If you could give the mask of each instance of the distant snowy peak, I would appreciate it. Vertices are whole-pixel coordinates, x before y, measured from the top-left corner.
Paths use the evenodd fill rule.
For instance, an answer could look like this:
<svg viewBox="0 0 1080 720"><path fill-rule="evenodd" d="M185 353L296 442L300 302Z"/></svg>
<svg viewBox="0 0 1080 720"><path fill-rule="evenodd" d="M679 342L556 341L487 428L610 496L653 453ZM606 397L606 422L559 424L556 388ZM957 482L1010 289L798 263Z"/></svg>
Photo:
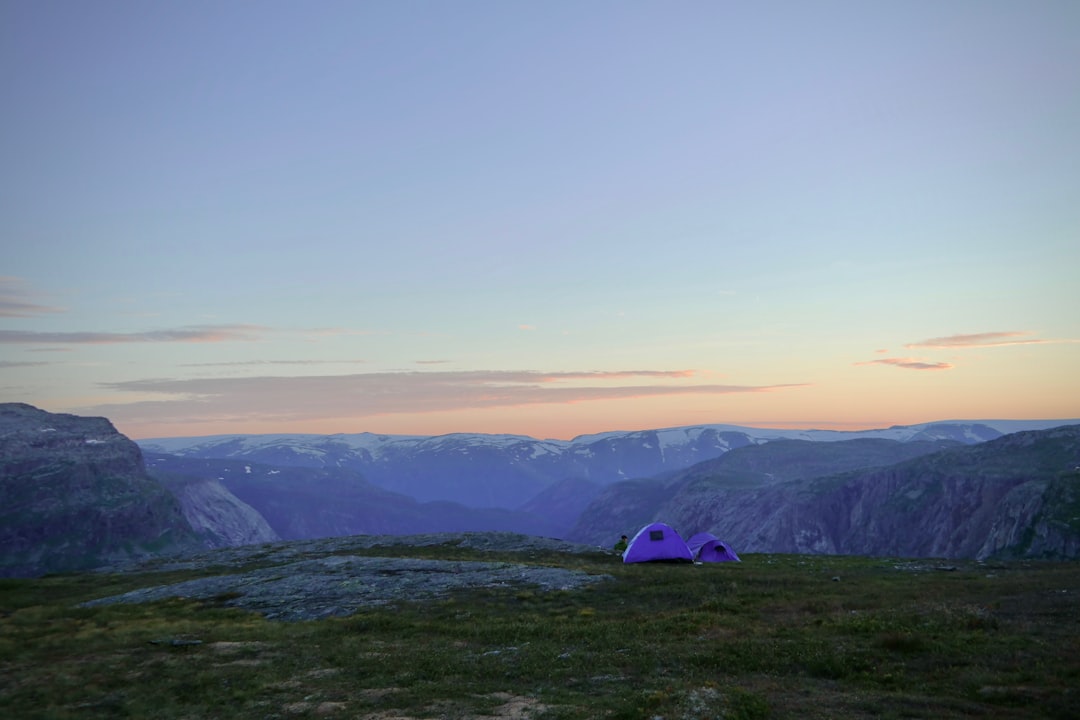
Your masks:
<svg viewBox="0 0 1080 720"><path fill-rule="evenodd" d="M714 424L635 431L616 431L579 436L569 441L550 439L541 440L524 435L457 433L437 436L393 435L370 433L324 435L308 434L218 435L214 436L141 439L137 441L142 448L156 452L207 457L237 457L271 450L319 456L361 451L375 457L391 452L423 450L433 452L464 448L499 450L519 449L533 455L576 453L597 446L632 443L663 453L671 449L706 443L716 448L729 449L731 440L739 436L754 444L779 439L794 439L819 442L832 442L868 438L900 441L949 440L970 444L988 441L1006 434L1026 430L1040 430L1080 423L1080 419L1072 420L958 420L858 431L759 428L724 424Z"/></svg>
<svg viewBox="0 0 1080 720"><path fill-rule="evenodd" d="M985 442L1007 434L1028 430L1041 430L1080 423L1080 419L1068 420L964 420L938 421L906 426L898 425L887 428L852 431L813 429L780 429L720 424L676 427L644 431L618 431L579 436L570 441L572 445L591 444L603 440L655 434L663 445L682 445L699 440L703 434L710 432L742 434L757 442L781 439L793 439L820 442L833 442L867 438L893 440L903 442L927 440L953 440L969 444Z"/></svg>
<svg viewBox="0 0 1080 720"><path fill-rule="evenodd" d="M569 478L602 486L623 480L655 477L717 458L732 450L782 439L827 442L873 438L902 442L947 441L972 444L994 439L1005 433L993 423L955 421L856 432L768 429L728 425L705 425L581 436L572 440L541 440L519 435L473 434L461 433L436 436L385 435L370 433L326 435L294 434L213 436L209 437L145 439L138 442L145 451L196 459L231 459L274 467L299 467L321 469L330 474L343 472L389 491L405 494L421 502L450 500L474 507L518 508L551 485ZM1006 430L1037 429L1029 427L1006 426ZM1046 421L1043 428L1067 423Z"/></svg>

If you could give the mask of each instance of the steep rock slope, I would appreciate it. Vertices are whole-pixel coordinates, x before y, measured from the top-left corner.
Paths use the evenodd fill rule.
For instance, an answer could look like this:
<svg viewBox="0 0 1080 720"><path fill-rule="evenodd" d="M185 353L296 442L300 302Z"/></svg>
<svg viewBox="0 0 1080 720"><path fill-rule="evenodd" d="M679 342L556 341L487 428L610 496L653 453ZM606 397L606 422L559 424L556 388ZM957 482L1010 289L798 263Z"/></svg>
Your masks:
<svg viewBox="0 0 1080 720"><path fill-rule="evenodd" d="M886 466L957 445L953 440L913 440L904 442L877 438L861 438L834 442L782 439L735 449L720 457L662 477L619 483L608 487L585 509L567 538L579 542L601 543L612 542L621 534L630 534L651 521L664 520L686 534L709 531L716 522L712 516L717 506L756 490L777 484L865 468Z"/></svg>
<svg viewBox="0 0 1080 720"><path fill-rule="evenodd" d="M179 500L185 517L207 547L216 548L273 542L281 539L260 513L251 506L238 498L217 479L150 473L158 480Z"/></svg>
<svg viewBox="0 0 1080 720"><path fill-rule="evenodd" d="M711 492L688 493L673 499L662 510L677 526L706 529L727 539L740 551L882 555L913 557L987 558L991 557L1080 558L1080 425L1049 430L1017 433L984 444L950 449L890 466L779 484L752 490L717 487Z"/></svg>
<svg viewBox="0 0 1080 720"><path fill-rule="evenodd" d="M199 542L175 497L146 474L138 445L117 432L108 419L48 413L23 403L0 404L0 576L33 576L45 573L87 569L107 562L199 547Z"/></svg>

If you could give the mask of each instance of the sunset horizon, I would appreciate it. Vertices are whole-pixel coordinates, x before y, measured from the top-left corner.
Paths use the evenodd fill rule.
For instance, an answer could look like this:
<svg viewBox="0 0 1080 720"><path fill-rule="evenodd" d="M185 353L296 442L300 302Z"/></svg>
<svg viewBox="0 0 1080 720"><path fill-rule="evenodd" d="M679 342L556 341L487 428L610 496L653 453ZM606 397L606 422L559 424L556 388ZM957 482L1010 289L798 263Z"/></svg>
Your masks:
<svg viewBox="0 0 1080 720"><path fill-rule="evenodd" d="M651 1L535 4L445 3L212 4L109 2L9 3L0 13L5 30L0 183L0 400L108 419L133 438L283 432L415 434L504 433L563 439L601 432L708 424L865 429L959 418L1066 419L1080 416L1080 79L1080 4L1051 2L857 3L665 4Z"/></svg>

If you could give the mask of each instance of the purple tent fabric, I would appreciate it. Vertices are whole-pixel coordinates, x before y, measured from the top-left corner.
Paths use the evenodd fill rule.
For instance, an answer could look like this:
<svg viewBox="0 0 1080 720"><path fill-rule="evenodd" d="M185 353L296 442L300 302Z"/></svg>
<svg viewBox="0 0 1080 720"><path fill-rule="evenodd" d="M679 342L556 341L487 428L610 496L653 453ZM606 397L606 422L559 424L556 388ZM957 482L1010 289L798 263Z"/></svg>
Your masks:
<svg viewBox="0 0 1080 720"><path fill-rule="evenodd" d="M627 548L623 554L623 563L630 563L665 561L679 561L692 562L693 558L691 553L685 542L677 532L665 523L655 522L641 528L630 541Z"/></svg>
<svg viewBox="0 0 1080 720"><path fill-rule="evenodd" d="M697 533L686 542L694 560L700 562L741 562L734 550L710 533Z"/></svg>

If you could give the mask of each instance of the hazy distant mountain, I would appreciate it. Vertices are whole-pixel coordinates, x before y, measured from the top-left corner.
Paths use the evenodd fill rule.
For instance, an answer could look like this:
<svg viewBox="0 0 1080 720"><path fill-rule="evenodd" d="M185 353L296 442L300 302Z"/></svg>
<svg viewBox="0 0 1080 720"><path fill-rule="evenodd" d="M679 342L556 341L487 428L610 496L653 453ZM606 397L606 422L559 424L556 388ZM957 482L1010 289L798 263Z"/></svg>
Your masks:
<svg viewBox="0 0 1080 720"><path fill-rule="evenodd" d="M319 468L275 466L239 460L188 458L147 451L145 458L149 473L173 489L180 483L213 483L219 485L244 505L253 508L281 539L302 539L360 534L403 534L489 530L510 530L533 535L550 536L560 533L564 527L551 518L513 510L470 508L448 501L421 503L410 497L374 486L353 470L327 467Z"/></svg>
<svg viewBox="0 0 1080 720"><path fill-rule="evenodd" d="M235 435L186 438L158 438L138 441L144 450L192 458L236 459L282 467L331 468L354 471L376 486L423 501L446 500L474 507L518 508L561 480L575 478L603 486L626 479L658 476L724 455L730 450L780 439L832 442L855 439L888 439L903 442L946 439L969 444L994 439L1009 431L1050 427L1067 421L952 421L856 432L763 429L726 425L709 425L631 432L613 432L579 437L570 441L544 440L512 435L455 434L431 437L360 434L318 435Z"/></svg>
<svg viewBox="0 0 1080 720"><path fill-rule="evenodd" d="M542 517L553 524L552 536L560 538L564 537L575 524L582 511L587 507L592 500L602 492L603 487L589 481L576 478L569 478L549 486L523 505L518 510L536 517Z"/></svg>

